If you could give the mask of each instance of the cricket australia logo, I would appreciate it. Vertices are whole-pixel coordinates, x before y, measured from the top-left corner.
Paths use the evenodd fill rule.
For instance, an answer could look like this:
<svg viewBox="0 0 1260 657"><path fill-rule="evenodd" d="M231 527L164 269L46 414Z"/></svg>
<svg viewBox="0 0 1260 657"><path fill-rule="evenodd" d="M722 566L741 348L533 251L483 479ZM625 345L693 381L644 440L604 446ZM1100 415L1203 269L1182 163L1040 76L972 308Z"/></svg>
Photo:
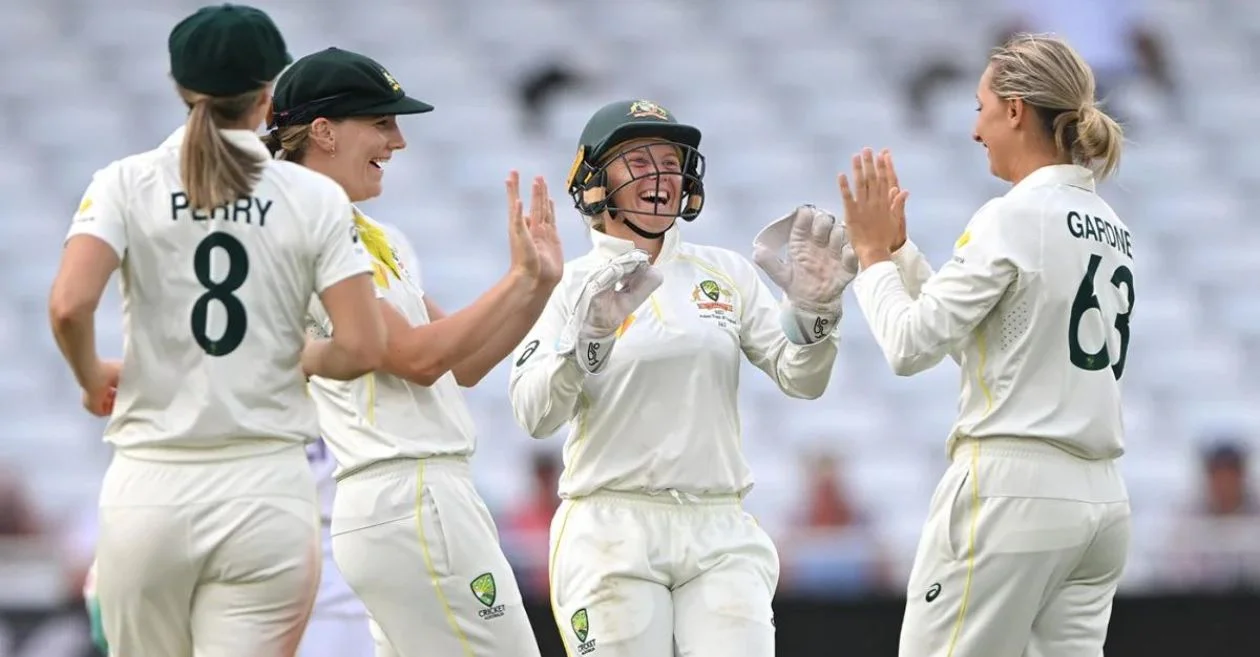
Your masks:
<svg viewBox="0 0 1260 657"><path fill-rule="evenodd" d="M701 318L716 321L719 327L737 329L734 305L732 301L735 294L728 288L724 288L711 278L699 282L693 290L691 297L692 302L696 304Z"/></svg>
<svg viewBox="0 0 1260 657"><path fill-rule="evenodd" d="M503 616L505 612L505 605L495 605L497 597L497 589L494 577L491 573L485 573L470 581L470 589L478 601L487 608L478 611L478 615L484 620L489 620Z"/></svg>
<svg viewBox="0 0 1260 657"><path fill-rule="evenodd" d="M653 101L647 100L637 100L631 104L628 115L634 118L651 118L665 121L669 120L669 115L668 111Z"/></svg>
<svg viewBox="0 0 1260 657"><path fill-rule="evenodd" d="M581 608L574 613L571 618L571 626L579 643L578 652L583 655L589 654L595 650L595 639L588 640L590 630L588 613L586 608Z"/></svg>

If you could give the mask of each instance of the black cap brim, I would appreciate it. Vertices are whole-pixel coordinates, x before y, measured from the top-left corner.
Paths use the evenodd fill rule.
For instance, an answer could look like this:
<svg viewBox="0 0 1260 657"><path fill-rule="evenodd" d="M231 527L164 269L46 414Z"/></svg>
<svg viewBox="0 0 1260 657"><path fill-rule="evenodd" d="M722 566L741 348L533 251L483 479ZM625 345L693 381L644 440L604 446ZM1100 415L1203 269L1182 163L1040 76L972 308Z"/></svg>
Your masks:
<svg viewBox="0 0 1260 657"><path fill-rule="evenodd" d="M359 116L388 116L418 114L434 111L434 106L407 96L399 98L366 107L355 111L352 115Z"/></svg>

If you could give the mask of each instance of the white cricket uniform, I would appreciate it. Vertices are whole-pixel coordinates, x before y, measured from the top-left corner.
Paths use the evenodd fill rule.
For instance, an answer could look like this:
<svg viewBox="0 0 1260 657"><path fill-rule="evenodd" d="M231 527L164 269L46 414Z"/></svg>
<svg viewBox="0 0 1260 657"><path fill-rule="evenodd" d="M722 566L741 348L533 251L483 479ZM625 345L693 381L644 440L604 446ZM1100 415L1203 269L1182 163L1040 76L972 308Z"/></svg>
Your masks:
<svg viewBox="0 0 1260 657"><path fill-rule="evenodd" d="M464 655L482 657L537 657L538 651L515 575L501 549L496 525L470 479L469 460L475 449L474 425L453 374L449 372L428 388L379 371L348 383L312 378L311 393L315 399L324 436L337 461L337 489L332 518L332 548L337 565L391 645L379 645L378 656ZM356 212L362 239L374 261L377 295L392 305L414 325L429 323L415 254L402 235ZM317 300L311 300L311 320L324 332L335 331Z"/></svg>
<svg viewBox="0 0 1260 657"><path fill-rule="evenodd" d="M121 381L104 439L116 446L101 492L97 585L105 632L113 652L122 655L223 656L292 654L306 622L319 577L318 513L314 483L302 445L318 436L318 424L300 366L306 307L311 295L349 277L372 271L354 229L348 196L332 180L291 163L274 161L252 130L223 130L222 137L268 160L252 196L207 212L191 212L179 178L182 127L154 150L122 159L97 172L83 198L66 239L88 234L109 244L120 258L125 343Z"/></svg>
<svg viewBox="0 0 1260 657"><path fill-rule="evenodd" d="M333 476L336 462L322 438L307 446L307 456L315 476L321 516L321 544L323 553L322 574L319 589L311 615L296 657L366 657L374 653L374 642L370 627L370 620L366 609L343 578L332 555L330 526L335 495L335 482Z"/></svg>
<svg viewBox="0 0 1260 657"><path fill-rule="evenodd" d="M518 350L509 384L515 419L534 437L545 437L570 423L560 484L561 505L552 523L550 576L553 612L571 656L594 654L603 657L662 657L683 654L764 657L774 654L774 630L771 603L779 576L778 552L768 536L740 506L754 482L742 452L737 394L741 362L744 357L772 377L789 397L817 398L828 385L837 350L838 335L805 348L788 343L780 326L778 303L748 260L726 249L682 243L677 229L668 230L655 265L664 276L662 286L624 322L606 370L586 378L571 357L558 356L554 347L575 306L587 273L634 247L632 243L592 230L593 251L569 263L540 320Z"/></svg>
<svg viewBox="0 0 1260 657"><path fill-rule="evenodd" d="M1042 167L976 213L955 246L953 259L932 276L926 264L917 268L925 280L917 294L905 290L892 264L880 263L863 271L854 282L857 298L889 362L899 374L908 375L930 368L951 353L963 370L960 412L948 439L952 462L936 491L909 581L900 653L903 657L1020 655L1059 656L1101 655L1114 593L1125 563L1130 531L1128 494L1114 461L1123 451L1120 381L1129 341L1129 314L1133 306L1132 241L1128 228L1096 193L1091 171L1073 164Z"/></svg>

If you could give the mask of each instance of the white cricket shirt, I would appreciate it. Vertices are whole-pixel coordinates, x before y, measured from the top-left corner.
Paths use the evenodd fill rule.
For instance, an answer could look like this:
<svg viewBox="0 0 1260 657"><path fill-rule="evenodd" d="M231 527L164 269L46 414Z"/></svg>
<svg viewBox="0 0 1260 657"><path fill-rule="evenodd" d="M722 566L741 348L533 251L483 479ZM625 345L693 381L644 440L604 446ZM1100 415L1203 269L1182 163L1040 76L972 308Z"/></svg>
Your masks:
<svg viewBox="0 0 1260 657"><path fill-rule="evenodd" d="M956 245L953 258L932 276L926 267L919 270L926 280L916 298L905 289L893 263L879 263L861 272L853 284L860 304L888 361L899 375L909 375L934 367L947 353L954 352L963 371L960 412L949 438L949 450L962 438L1014 437L1045 440L1086 459L1116 458L1124 452L1120 383L1129 343L1129 317L1134 301L1132 239L1129 229L1096 193L1093 175L1088 169L1071 164L1041 168L976 212Z"/></svg>
<svg viewBox="0 0 1260 657"><path fill-rule="evenodd" d="M353 227L352 207L345 192L329 178L292 163L273 160L257 135L249 130L222 130L223 138L267 160L261 178L251 196L211 211L191 211L179 177L182 126L156 149L116 161L95 174L74 217L67 239L87 234L108 243L120 257L125 342L121 383L104 438L130 457L186 461L255 455L317 438L318 425L300 364L307 304L311 295L347 278L372 271L370 263Z"/></svg>
<svg viewBox="0 0 1260 657"><path fill-rule="evenodd" d="M475 449L475 430L461 391L453 374L448 372L428 388L383 372L374 372L349 382L312 378L310 391L318 409L320 426L324 437L338 464L335 476L339 479L377 462L395 459L420 459L434 456L471 455ZM361 238L373 261L377 296L393 305L413 326L429 323L416 256L408 241L397 231L374 221L355 210L355 219ZM330 335L334 329L318 298L312 298L309 307L311 321Z"/></svg>
<svg viewBox="0 0 1260 657"><path fill-rule="evenodd" d="M606 369L599 374L585 377L573 359L556 354L555 343L575 307L585 276L595 268L634 248L633 243L591 230L594 247L590 253L569 262L540 319L515 354L510 379L510 397L517 422L533 437L546 437L571 421L559 494L568 499L601 490L651 493L744 494L754 483L741 449L741 428L737 394L742 356L772 377L787 395L799 398L820 397L829 381L839 341L838 334L806 348L789 343L781 330L777 300L746 258L725 249L681 243L678 228L667 232L656 264L665 278L660 288L624 323Z"/></svg>

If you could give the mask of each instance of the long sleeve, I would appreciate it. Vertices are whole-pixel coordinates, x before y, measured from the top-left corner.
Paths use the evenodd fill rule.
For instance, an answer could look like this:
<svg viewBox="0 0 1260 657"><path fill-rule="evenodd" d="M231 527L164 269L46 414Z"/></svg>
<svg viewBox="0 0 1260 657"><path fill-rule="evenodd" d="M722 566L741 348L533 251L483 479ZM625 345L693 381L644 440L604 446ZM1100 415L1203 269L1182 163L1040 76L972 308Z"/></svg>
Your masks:
<svg viewBox="0 0 1260 657"><path fill-rule="evenodd" d="M514 353L509 383L509 395L515 420L531 436L537 438L549 437L575 416L579 396L582 390L584 376L575 361L557 354L555 346L568 318L571 305L567 303L567 287L563 282L553 292L541 316Z"/></svg>
<svg viewBox="0 0 1260 657"><path fill-rule="evenodd" d="M918 298L923 285L932 277L934 272L930 264L914 242L907 240L902 247L892 254L892 260L899 270L901 278L907 292L911 298Z"/></svg>
<svg viewBox="0 0 1260 657"><path fill-rule="evenodd" d="M812 345L802 346L791 343L784 334L780 320L780 308L771 291L749 264L741 282L745 300L742 308L740 337L742 350L751 363L771 377L782 391L790 397L815 400L824 393L830 380L838 349L839 333L837 329L826 339Z"/></svg>
<svg viewBox="0 0 1260 657"><path fill-rule="evenodd" d="M892 260L899 270L901 279L908 295L913 299L918 298L923 285L931 278L934 273L932 266L913 241L908 240L903 246L892 254ZM957 363L961 363L959 351L951 349L948 355Z"/></svg>
<svg viewBox="0 0 1260 657"><path fill-rule="evenodd" d="M1013 260L1014 250L1024 247L1010 224L1019 222L1019 217L1000 215L1003 203L991 202L979 210L956 245L953 258L924 283L917 297L910 294L894 262L881 262L860 272L854 283L856 297L887 360L896 374L906 376L930 369L962 342L996 305L1016 277L1017 269Z"/></svg>

